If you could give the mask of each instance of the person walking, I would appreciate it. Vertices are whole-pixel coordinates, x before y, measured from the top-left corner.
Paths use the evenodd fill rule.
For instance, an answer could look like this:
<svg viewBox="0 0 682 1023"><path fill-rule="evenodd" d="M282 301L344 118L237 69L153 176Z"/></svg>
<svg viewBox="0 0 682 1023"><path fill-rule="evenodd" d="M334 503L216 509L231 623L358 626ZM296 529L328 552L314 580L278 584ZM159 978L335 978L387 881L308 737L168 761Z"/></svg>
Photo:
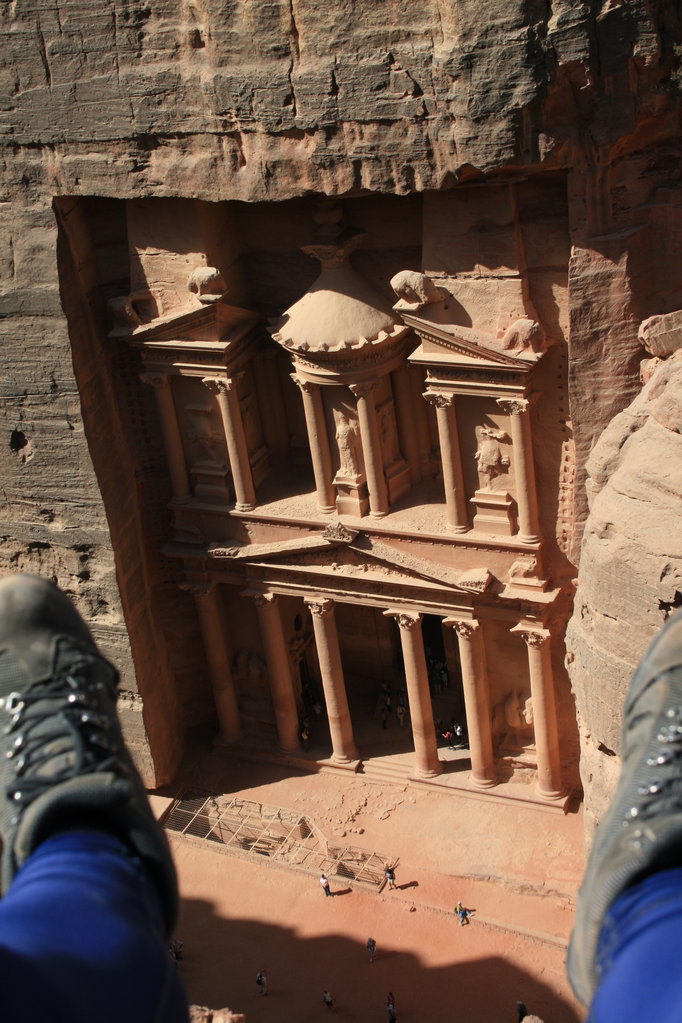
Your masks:
<svg viewBox="0 0 682 1023"><path fill-rule="evenodd" d="M388 1019L388 1023L396 1023L397 1018L395 1010L395 998L392 991L389 991L386 1004L386 1008Z"/></svg>
<svg viewBox="0 0 682 1023"><path fill-rule="evenodd" d="M369 952L369 960L371 964L374 960L376 952L376 941L370 936L367 940L367 948Z"/></svg>
<svg viewBox="0 0 682 1023"><path fill-rule="evenodd" d="M455 907L455 913L457 914L459 921L459 925L469 924L471 915L471 911L462 905L461 900L458 901Z"/></svg>
<svg viewBox="0 0 682 1023"><path fill-rule="evenodd" d="M331 1010L335 1001L335 999L327 989L324 989L322 999L325 1004L329 1010Z"/></svg>
<svg viewBox="0 0 682 1023"><path fill-rule="evenodd" d="M385 876L387 884L389 889L395 889L395 871L394 866L386 865L385 870Z"/></svg>
<svg viewBox="0 0 682 1023"><path fill-rule="evenodd" d="M256 977L256 982L259 988L260 994L264 996L267 995L267 976L265 970L259 970Z"/></svg>
<svg viewBox="0 0 682 1023"><path fill-rule="evenodd" d="M332 893L330 889L330 885L328 880L324 873L322 873L319 882L323 889L326 896L332 896Z"/></svg>

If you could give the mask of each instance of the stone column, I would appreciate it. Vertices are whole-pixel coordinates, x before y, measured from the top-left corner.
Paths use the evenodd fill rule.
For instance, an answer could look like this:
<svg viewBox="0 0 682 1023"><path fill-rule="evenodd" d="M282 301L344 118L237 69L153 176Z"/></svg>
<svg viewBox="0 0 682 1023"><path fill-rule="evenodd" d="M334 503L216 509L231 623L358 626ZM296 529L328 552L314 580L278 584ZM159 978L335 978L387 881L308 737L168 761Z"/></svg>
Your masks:
<svg viewBox="0 0 682 1023"><path fill-rule="evenodd" d="M559 799L564 793L561 771L553 674L551 660L550 631L525 628L522 622L510 631L522 634L527 645L537 761L537 783L539 792L547 799Z"/></svg>
<svg viewBox="0 0 682 1023"><path fill-rule="evenodd" d="M331 736L333 753L332 759L340 763L348 763L359 756L353 740L352 725L348 706L334 611L334 601L330 599L306 599L306 603L311 612Z"/></svg>
<svg viewBox="0 0 682 1023"><path fill-rule="evenodd" d="M389 508L387 487L383 467L383 458L373 394L376 382L366 382L366 383L350 385L351 392L356 396L358 417L370 505L370 514L375 517L381 517L388 513Z"/></svg>
<svg viewBox="0 0 682 1023"><path fill-rule="evenodd" d="M167 460L171 477L174 500L178 503L186 503L192 498L180 431L172 393L170 376L162 373L147 373L141 375L141 380L155 389Z"/></svg>
<svg viewBox="0 0 682 1023"><path fill-rule="evenodd" d="M218 586L212 582L204 584L191 584L187 587L194 596L203 639L220 729L220 742L231 743L239 739L241 732L240 718L231 669L232 655L218 593Z"/></svg>
<svg viewBox="0 0 682 1023"><path fill-rule="evenodd" d="M224 428L230 466L235 492L237 511L248 511L254 509L256 501L247 445L236 388L235 380L228 378L207 378L201 380L208 389L216 394Z"/></svg>
<svg viewBox="0 0 682 1023"><path fill-rule="evenodd" d="M525 542L537 543L541 538L530 420L530 402L526 399L497 399L498 406L510 416L512 441L519 521L519 539Z"/></svg>
<svg viewBox="0 0 682 1023"><path fill-rule="evenodd" d="M427 391L423 396L427 401L435 406L441 455L448 524L451 530L458 533L467 532L470 527L465 491L455 406L453 394L444 394Z"/></svg>
<svg viewBox="0 0 682 1023"><path fill-rule="evenodd" d="M481 787L490 787L496 783L493 752L489 689L482 631L479 621L445 618L444 624L453 626L457 634L459 650L471 762L472 782Z"/></svg>
<svg viewBox="0 0 682 1023"><path fill-rule="evenodd" d="M397 424L401 449L407 459L410 469L410 479L412 484L419 482L422 477L420 459L418 431L415 427L415 418L412 405L412 398L407 364L393 373L397 416Z"/></svg>
<svg viewBox="0 0 682 1023"><path fill-rule="evenodd" d="M272 696L279 742L283 751L289 753L296 752L299 747L299 730L298 713L288 651L280 615L277 596L273 594L256 594L254 598L257 609L261 636L264 647L270 687Z"/></svg>
<svg viewBox="0 0 682 1023"><path fill-rule="evenodd" d="M320 386L304 379L295 374L290 375L301 391L315 480L318 504L321 510L326 513L335 511L335 491L332 481L333 476L332 463Z"/></svg>
<svg viewBox="0 0 682 1023"><path fill-rule="evenodd" d="M385 611L385 615L395 618L399 626L415 750L417 774L424 778L434 777L441 773L442 767L438 757L437 740L435 730L421 626L422 614Z"/></svg>

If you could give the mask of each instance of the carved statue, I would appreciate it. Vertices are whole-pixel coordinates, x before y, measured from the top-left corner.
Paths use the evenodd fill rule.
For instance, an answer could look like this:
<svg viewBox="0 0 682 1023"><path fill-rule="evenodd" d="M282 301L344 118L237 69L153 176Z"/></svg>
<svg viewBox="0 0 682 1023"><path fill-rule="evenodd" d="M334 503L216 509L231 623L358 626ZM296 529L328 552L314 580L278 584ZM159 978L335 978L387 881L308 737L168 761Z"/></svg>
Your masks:
<svg viewBox="0 0 682 1023"><path fill-rule="evenodd" d="M502 338L502 349L510 351L525 351L530 350L537 353L542 352L545 347L545 336L542 327L535 321L528 318L519 318L508 327Z"/></svg>
<svg viewBox="0 0 682 1023"><path fill-rule="evenodd" d="M538 573L538 563L535 555L528 558L520 558L514 561L509 570L509 577L510 581L517 577L526 578L536 577Z"/></svg>
<svg viewBox="0 0 682 1023"><path fill-rule="evenodd" d="M494 707L492 717L492 729L493 741L496 746L505 745L522 746L531 744L533 739L533 716L532 699L528 691L520 692L513 689L506 698Z"/></svg>
<svg viewBox="0 0 682 1023"><path fill-rule="evenodd" d="M492 489L492 482L495 477L505 474L510 465L510 457L503 452L499 442L509 442L509 437L507 433L501 430L481 426L479 433L479 445L475 455L478 466L479 478L481 489Z"/></svg>
<svg viewBox="0 0 682 1023"><path fill-rule="evenodd" d="M206 300L210 301L212 296L217 297L223 293L226 289L226 284L219 270L214 267L197 267L190 275L188 279L188 290L196 295L201 300Z"/></svg>
<svg viewBox="0 0 682 1023"><path fill-rule="evenodd" d="M336 432L335 436L340 458L339 475L355 479L359 474L359 465L357 448L358 442L358 435L355 425L345 413L335 410L334 415L336 426Z"/></svg>
<svg viewBox="0 0 682 1023"><path fill-rule="evenodd" d="M442 304L447 296L447 292L435 284L426 274L416 271L404 270L395 275L391 280L391 286L399 300L393 308L399 309L417 311L428 305L437 304Z"/></svg>

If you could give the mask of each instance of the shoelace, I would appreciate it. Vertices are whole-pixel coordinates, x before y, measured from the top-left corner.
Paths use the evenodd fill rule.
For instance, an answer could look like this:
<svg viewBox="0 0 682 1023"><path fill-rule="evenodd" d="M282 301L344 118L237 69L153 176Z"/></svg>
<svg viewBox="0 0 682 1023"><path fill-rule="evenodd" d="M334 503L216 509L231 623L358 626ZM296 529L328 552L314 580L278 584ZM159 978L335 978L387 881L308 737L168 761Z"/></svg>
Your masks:
<svg viewBox="0 0 682 1023"><path fill-rule="evenodd" d="M682 790L679 764L682 760L682 708L671 708L666 713L666 720L658 730L656 738L662 748L658 755L647 759L646 763L649 768L661 767L661 776L652 778L649 784L638 787L638 794L644 797L639 805L631 808L625 823L636 823L644 821L660 813L662 807L682 809ZM636 838L642 837L637 833Z"/></svg>
<svg viewBox="0 0 682 1023"><path fill-rule="evenodd" d="M76 670L56 676L45 682L37 683L23 693L11 693L0 702L0 706L13 717L3 731L14 737L6 754L14 772L15 781L6 786L5 792L8 799L23 809L48 787L85 774L116 769L119 774L121 765L119 745L111 733L111 717L96 712L94 695L87 692L94 684ZM63 761L60 767L45 775L41 770L55 758ZM44 725L46 717L52 718L53 727L36 732L40 725ZM44 701L54 704L52 708L36 709ZM99 692L107 688L104 682L95 683Z"/></svg>

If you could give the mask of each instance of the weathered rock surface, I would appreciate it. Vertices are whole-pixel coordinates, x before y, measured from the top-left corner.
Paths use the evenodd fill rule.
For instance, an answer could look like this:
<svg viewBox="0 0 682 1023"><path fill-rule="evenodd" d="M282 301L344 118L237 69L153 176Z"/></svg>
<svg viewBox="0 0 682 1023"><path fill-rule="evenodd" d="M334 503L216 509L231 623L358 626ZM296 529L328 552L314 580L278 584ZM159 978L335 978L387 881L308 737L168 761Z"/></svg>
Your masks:
<svg viewBox="0 0 682 1023"><path fill-rule="evenodd" d="M678 351L659 366L638 397L604 431L587 462L590 513L586 525L574 614L568 628L569 670L576 699L582 742L581 771L586 797L586 815L591 826L601 818L619 768L621 747L621 710L632 673L666 617L682 605L682 534L680 530L682 483L682 351Z"/></svg>

